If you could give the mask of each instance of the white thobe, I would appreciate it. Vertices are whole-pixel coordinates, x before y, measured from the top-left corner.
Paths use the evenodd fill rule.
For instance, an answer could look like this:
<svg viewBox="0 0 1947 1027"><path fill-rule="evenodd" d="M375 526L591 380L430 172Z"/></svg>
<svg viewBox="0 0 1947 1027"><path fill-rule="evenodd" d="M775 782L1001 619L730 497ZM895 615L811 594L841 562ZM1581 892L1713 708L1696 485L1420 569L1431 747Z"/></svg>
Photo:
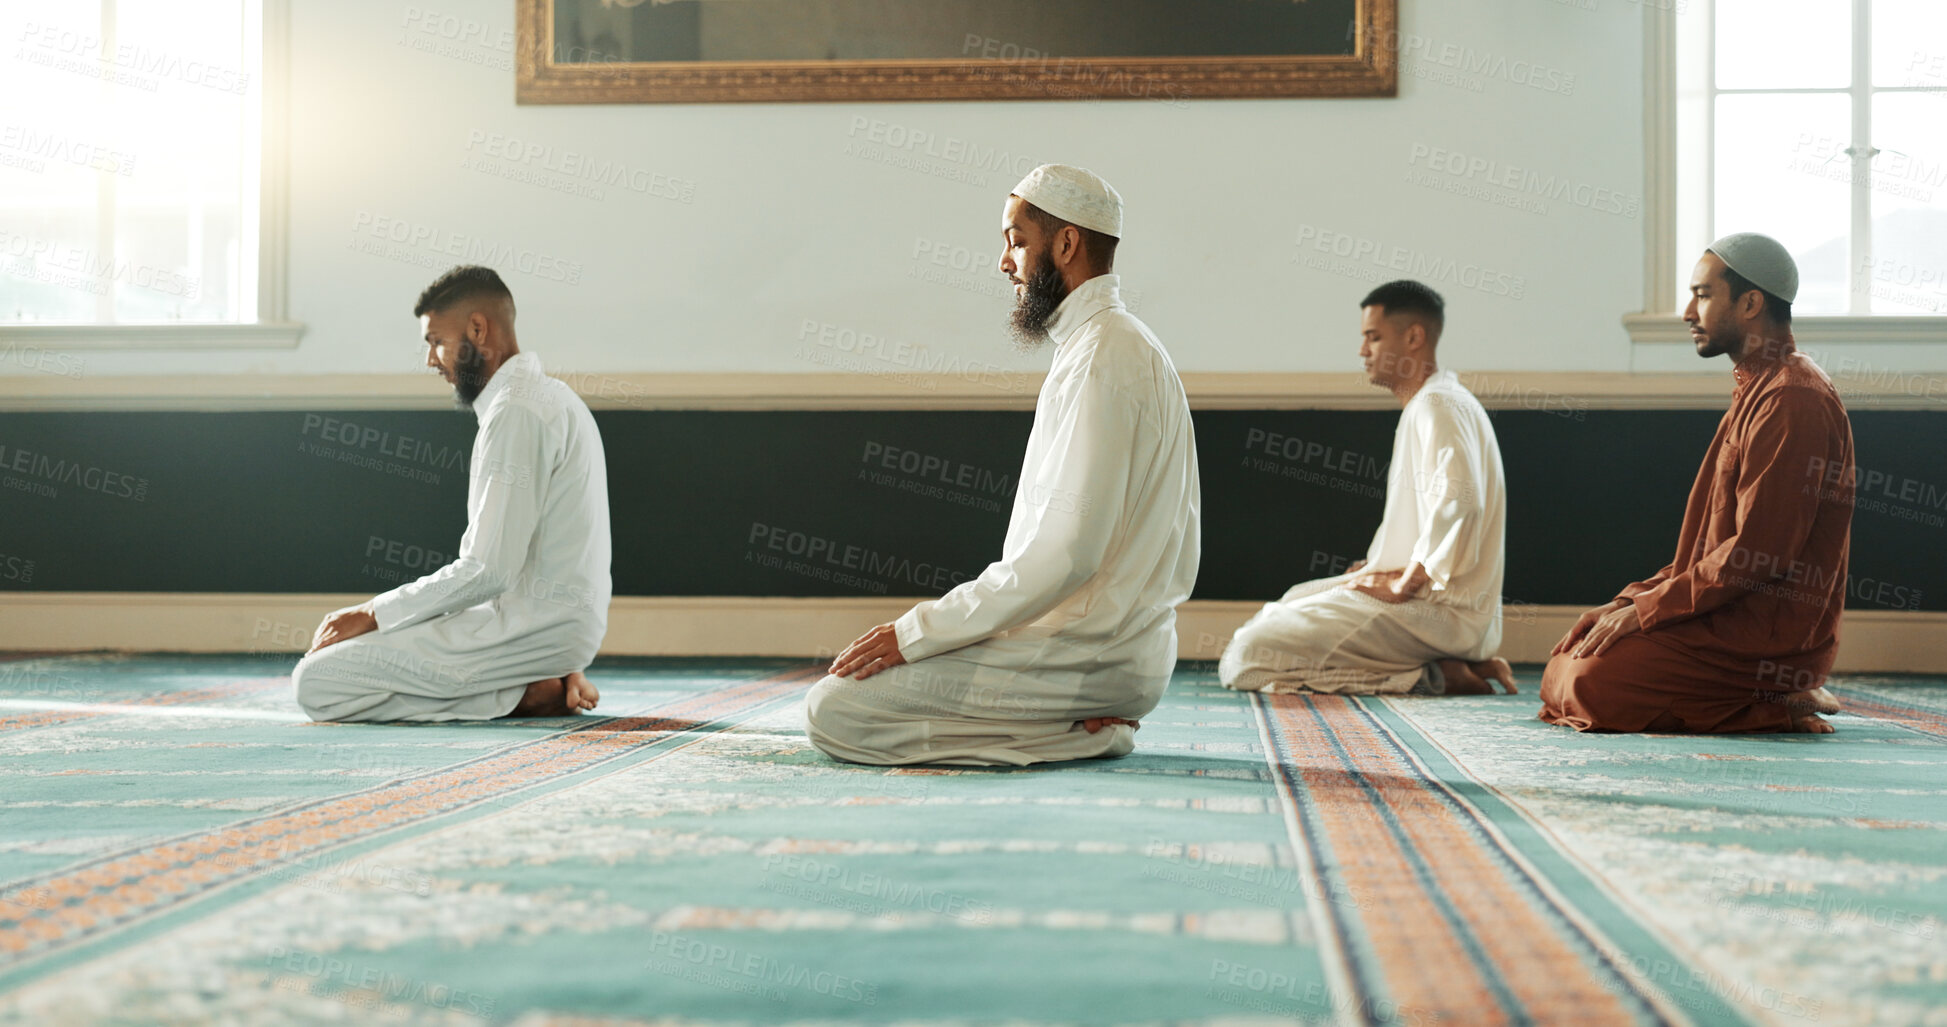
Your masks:
<svg viewBox="0 0 1947 1027"><path fill-rule="evenodd" d="M828 755L855 762L1008 765L1124 754L1134 748L1131 729L1118 726L1090 735L1077 722L1096 717L1141 718L1158 704L1176 663L1175 609L1192 591L1199 560L1199 485L1192 422L1182 383L1160 341L1119 300L1117 275L1102 275L1084 283L1062 301L1048 331L1057 355L1041 390L1000 560L939 599L920 603L894 623L905 664L861 681L827 676L807 698L808 735Z"/></svg>
<svg viewBox="0 0 1947 1027"><path fill-rule="evenodd" d="M1227 686L1243 690L1336 692L1365 694L1439 690L1444 686L1435 661L1452 657L1476 662L1491 656L1500 648L1505 520L1504 476L1496 435L1483 407L1450 370L1433 375L1404 407L1396 431L1383 520L1366 554L1365 571L1403 571L1419 563L1431 579L1426 596L1393 605L1345 587L1351 573L1301 584L1266 606L1236 633L1219 663L1219 677Z"/></svg>
<svg viewBox="0 0 1947 1027"><path fill-rule="evenodd" d="M468 525L454 562L372 601L379 629L307 655L293 673L299 702L314 719L346 721L434 721L496 718L512 712L528 684L587 668L604 638L611 588L611 545L604 450L593 415L568 385L545 375L539 357L521 352L499 367L473 404L479 423L469 468Z"/></svg>

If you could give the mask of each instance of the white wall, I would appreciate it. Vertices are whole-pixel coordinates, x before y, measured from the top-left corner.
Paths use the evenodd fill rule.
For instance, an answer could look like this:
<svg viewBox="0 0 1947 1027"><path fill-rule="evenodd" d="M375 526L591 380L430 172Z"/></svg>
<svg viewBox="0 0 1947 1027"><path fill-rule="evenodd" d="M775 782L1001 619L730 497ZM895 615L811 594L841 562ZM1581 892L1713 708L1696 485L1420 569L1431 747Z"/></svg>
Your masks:
<svg viewBox="0 0 1947 1027"><path fill-rule="evenodd" d="M820 371L795 351L806 321L907 342L939 356L1025 369L1048 359L1014 356L1002 329L1007 304L994 271L1001 204L1021 169L1046 160L1086 165L1110 178L1130 203L1118 270L1183 371L1348 370L1356 342L1356 302L1372 282L1400 275L1363 257L1357 277L1298 263L1332 254L1297 244L1308 233L1343 232L1378 247L1489 270L1491 291L1434 279L1450 300L1448 363L1471 369L1629 370L1632 350L1618 319L1643 297L1642 7L1623 0L1402 0L1404 66L1398 99L1348 100L821 105L517 106L513 100L510 0L293 0L291 314L310 328L296 351L144 353L90 352L91 374L411 372L422 357L410 308L418 291L453 259L428 244L395 244L406 259L360 251L383 217L446 242L459 235L549 258L574 285L519 271L506 275L520 305L522 342L562 371ZM463 167L495 135L694 184L689 203L608 185L599 201ZM1630 217L1556 197L1535 213L1407 181L1435 149L1567 181L1585 203L1629 205ZM967 180L951 180L847 153L870 140L872 121L1015 156L1009 170L941 162ZM935 267L914 253L925 246L965 249L971 271ZM418 9L483 26L467 38L448 38ZM1437 181L1511 196L1476 177L1432 173ZM950 278L945 284L912 277L929 268ZM1536 73L1544 89L1515 81Z"/></svg>

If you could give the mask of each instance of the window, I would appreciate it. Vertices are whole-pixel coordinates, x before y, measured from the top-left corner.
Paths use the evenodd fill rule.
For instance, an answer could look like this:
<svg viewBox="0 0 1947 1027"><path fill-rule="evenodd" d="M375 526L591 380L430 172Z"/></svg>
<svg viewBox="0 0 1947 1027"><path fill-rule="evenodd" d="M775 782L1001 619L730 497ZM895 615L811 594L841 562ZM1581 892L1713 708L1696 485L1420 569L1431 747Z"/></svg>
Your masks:
<svg viewBox="0 0 1947 1027"><path fill-rule="evenodd" d="M6 25L8 58L0 64L0 337L89 344L134 344L148 338L224 337L226 328L253 330L241 343L295 342L296 331L262 332L283 322L280 169L266 140L266 15L282 17L275 0L36 0Z"/></svg>
<svg viewBox="0 0 1947 1027"><path fill-rule="evenodd" d="M1653 325L1681 305L1694 261L1712 239L1736 231L1761 231L1783 241L1800 265L1801 289L1793 311L1836 330L1831 339L1947 339L1947 171L1947 4L1939 0L1643 0L1649 10L1649 153L1652 187L1672 208L1651 230L1649 317L1628 319L1639 342L1667 334ZM1847 332L1861 318L1875 318L1870 328Z"/></svg>

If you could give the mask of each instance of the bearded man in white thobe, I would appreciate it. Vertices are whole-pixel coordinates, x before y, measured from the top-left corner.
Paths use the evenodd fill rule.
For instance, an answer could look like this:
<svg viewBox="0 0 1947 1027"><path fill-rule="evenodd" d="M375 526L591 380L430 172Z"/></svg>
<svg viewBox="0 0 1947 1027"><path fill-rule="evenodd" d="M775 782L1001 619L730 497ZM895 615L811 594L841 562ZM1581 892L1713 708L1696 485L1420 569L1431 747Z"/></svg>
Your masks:
<svg viewBox="0 0 1947 1027"><path fill-rule="evenodd" d="M1192 591L1199 558L1199 484L1190 412L1180 379L1159 340L1120 300L1112 256L1122 233L1122 199L1105 181L1081 168L1049 164L1030 173L1004 204L1002 270L1017 287L1013 329L1025 347L1053 342L1055 360L1040 392L1001 558L976 578L864 635L841 653L807 699L808 738L836 760L882 765L928 763L992 766L1127 755L1134 747L1134 731L1163 696L1176 660L1175 609Z"/></svg>
<svg viewBox="0 0 1947 1027"><path fill-rule="evenodd" d="M1452 372L1437 367L1436 350L1444 323L1444 303L1436 291L1416 281L1381 284L1363 300L1361 357L1370 382L1391 390L1404 407L1395 434L1383 520L1364 558L1345 574L1297 585L1238 629L1219 662L1219 678L1230 689L1355 694L1479 694L1492 692L1491 680L1516 691L1510 666L1495 655L1500 645L1505 521L1504 475L1496 435L1483 407Z"/></svg>
<svg viewBox="0 0 1947 1027"><path fill-rule="evenodd" d="M299 703L313 719L340 721L443 721L574 714L595 707L599 693L583 672L602 644L611 590L611 546L604 451L598 429L587 407L568 385L546 375L537 356L520 352L514 330L514 300L499 276L490 268L462 265L428 286L415 307L427 347L427 363L453 384L460 407L474 411L479 423L469 470L468 523L456 560L430 575L327 617L292 675Z"/></svg>

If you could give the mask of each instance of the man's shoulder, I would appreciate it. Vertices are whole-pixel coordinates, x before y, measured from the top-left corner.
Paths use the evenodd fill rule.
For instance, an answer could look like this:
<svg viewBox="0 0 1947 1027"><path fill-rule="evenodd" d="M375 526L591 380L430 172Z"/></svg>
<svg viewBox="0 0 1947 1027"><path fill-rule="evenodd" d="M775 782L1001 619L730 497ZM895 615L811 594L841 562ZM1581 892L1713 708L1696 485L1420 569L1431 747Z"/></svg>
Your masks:
<svg viewBox="0 0 1947 1027"><path fill-rule="evenodd" d="M1117 381L1156 380L1166 377L1175 381L1174 367L1167 352L1148 326L1124 309L1110 309L1097 316L1071 339L1075 368L1090 374L1106 375Z"/></svg>
<svg viewBox="0 0 1947 1027"><path fill-rule="evenodd" d="M482 416L483 425L490 421L531 421L547 424L559 422L578 409L585 409L585 404L568 384L543 374L522 376L511 381L495 395Z"/></svg>
<svg viewBox="0 0 1947 1027"><path fill-rule="evenodd" d="M1790 402L1823 405L1842 405L1842 399L1836 385L1828 374L1810 357L1799 354L1783 366L1766 391L1780 393L1782 398Z"/></svg>
<svg viewBox="0 0 1947 1027"><path fill-rule="evenodd" d="M1125 307L1115 307L1103 312L1095 321L1103 337L1127 348L1127 352L1148 359L1159 356L1167 360L1168 354L1160 339L1152 328L1144 321Z"/></svg>
<svg viewBox="0 0 1947 1027"><path fill-rule="evenodd" d="M1486 408L1474 393L1458 380L1458 376L1444 375L1428 382L1420 396L1415 398L1421 401L1409 405L1406 414L1410 416L1417 412L1422 417L1441 420L1459 418L1485 421L1487 417Z"/></svg>
<svg viewBox="0 0 1947 1027"><path fill-rule="evenodd" d="M1814 361L1802 357L1789 362L1763 384L1751 398L1746 417L1753 422L1770 418L1781 418L1791 421L1821 421L1836 424L1849 422L1849 416L1836 384Z"/></svg>

